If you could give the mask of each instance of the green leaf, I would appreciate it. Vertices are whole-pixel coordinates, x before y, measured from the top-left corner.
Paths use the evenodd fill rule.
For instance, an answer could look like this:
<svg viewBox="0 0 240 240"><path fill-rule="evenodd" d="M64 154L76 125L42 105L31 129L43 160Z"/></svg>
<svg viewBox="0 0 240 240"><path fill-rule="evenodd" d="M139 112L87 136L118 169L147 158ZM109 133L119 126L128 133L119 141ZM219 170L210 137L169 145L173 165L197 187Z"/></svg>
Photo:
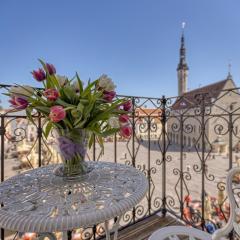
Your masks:
<svg viewBox="0 0 240 240"><path fill-rule="evenodd" d="M67 86L63 88L63 91L65 95L72 104L74 104L78 102L78 98L79 98L76 93L71 86Z"/></svg>
<svg viewBox="0 0 240 240"><path fill-rule="evenodd" d="M106 137L114 134L118 132L119 130L119 128L115 128L108 130L104 131L101 135L102 137Z"/></svg>
<svg viewBox="0 0 240 240"><path fill-rule="evenodd" d="M48 70L44 61L40 59L38 59L45 71L48 73Z"/></svg>
<svg viewBox="0 0 240 240"><path fill-rule="evenodd" d="M49 107L41 106L34 106L34 108L40 112L45 114L49 114L50 112L50 108Z"/></svg>
<svg viewBox="0 0 240 240"><path fill-rule="evenodd" d="M71 110L71 114L73 117L79 119L77 120L81 120L82 116L82 112L81 112L77 109L76 108Z"/></svg>
<svg viewBox="0 0 240 240"><path fill-rule="evenodd" d="M102 150L101 153L102 156L104 153L104 142L102 137L101 136L97 136L98 142Z"/></svg>
<svg viewBox="0 0 240 240"><path fill-rule="evenodd" d="M97 122L101 120L107 120L109 116L109 114L111 114L114 109L114 112L116 108L119 104L120 102L121 104L121 100L119 100L115 101L112 105L112 106L109 107L101 113L96 116L95 117L95 118L91 120L88 124L89 126L93 125Z"/></svg>
<svg viewBox="0 0 240 240"><path fill-rule="evenodd" d="M53 126L53 125L51 121L49 121L46 126L45 131L45 138L47 139L50 132Z"/></svg>
<svg viewBox="0 0 240 240"><path fill-rule="evenodd" d="M88 86L83 90L82 97L86 97L87 96L91 93L92 87L94 87L98 81L99 80L96 80L91 83L89 82Z"/></svg>
<svg viewBox="0 0 240 240"><path fill-rule="evenodd" d="M64 107L70 107L75 108L75 105L70 104L59 98L54 102Z"/></svg>
<svg viewBox="0 0 240 240"><path fill-rule="evenodd" d="M33 108L29 107L27 108L26 109L26 113L27 117L30 121L32 123L35 125L35 123L32 117L32 109Z"/></svg>
<svg viewBox="0 0 240 240"><path fill-rule="evenodd" d="M94 141L95 135L93 134L91 134L89 138L88 146L90 150L92 146Z"/></svg>
<svg viewBox="0 0 240 240"><path fill-rule="evenodd" d="M81 95L83 91L83 85L81 80L78 74L79 73L76 73L76 77L78 82L80 94Z"/></svg>
<svg viewBox="0 0 240 240"><path fill-rule="evenodd" d="M80 122L73 126L76 128L83 128L86 123L88 120L89 119L81 119L83 120L79 121Z"/></svg>
<svg viewBox="0 0 240 240"><path fill-rule="evenodd" d="M66 118L63 120L66 125L71 129L73 128L72 124L71 123L68 119L69 118Z"/></svg>
<svg viewBox="0 0 240 240"><path fill-rule="evenodd" d="M49 75L49 78L50 80L57 89L60 89L61 87L55 75Z"/></svg>
<svg viewBox="0 0 240 240"><path fill-rule="evenodd" d="M81 101L77 106L77 110L81 112L82 114L84 110L84 106Z"/></svg>

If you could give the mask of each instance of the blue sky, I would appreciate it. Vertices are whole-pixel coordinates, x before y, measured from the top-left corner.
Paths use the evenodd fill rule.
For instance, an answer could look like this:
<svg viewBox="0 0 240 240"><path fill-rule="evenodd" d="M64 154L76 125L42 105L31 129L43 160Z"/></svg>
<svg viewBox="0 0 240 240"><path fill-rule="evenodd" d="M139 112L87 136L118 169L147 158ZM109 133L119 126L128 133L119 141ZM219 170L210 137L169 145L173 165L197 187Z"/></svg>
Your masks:
<svg viewBox="0 0 240 240"><path fill-rule="evenodd" d="M20 0L0 0L0 82L8 84L12 83L38 85L31 77L30 71L40 66L36 59L41 58L55 65L59 74L71 76L78 70L82 79L95 78L104 73L109 74L117 84L117 89L120 94L157 97L164 94L168 96L177 94L177 81L176 68L178 63L181 28L181 21L187 22L185 31L187 52L187 61L190 69L189 74L189 89L224 79L228 70L227 66L230 59L232 63L232 73L236 84L240 87L240 0L114 0Z"/></svg>

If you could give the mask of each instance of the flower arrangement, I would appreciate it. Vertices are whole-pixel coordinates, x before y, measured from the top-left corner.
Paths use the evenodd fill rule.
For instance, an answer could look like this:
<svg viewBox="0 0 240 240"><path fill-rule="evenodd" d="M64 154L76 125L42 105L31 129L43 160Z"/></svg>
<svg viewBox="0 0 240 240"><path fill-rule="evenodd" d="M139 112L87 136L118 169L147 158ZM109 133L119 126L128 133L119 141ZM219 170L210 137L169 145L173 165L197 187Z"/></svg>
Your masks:
<svg viewBox="0 0 240 240"><path fill-rule="evenodd" d="M56 74L56 68L51 64L39 60L43 68L32 71L32 75L35 80L43 84L43 89L34 88L30 86L24 86L17 85L9 89L7 94L10 98L9 102L14 111L18 111L25 110L28 120L33 121L32 115L36 112L40 113L44 117L46 124L43 135L47 138L52 129L56 129L59 134L59 146L63 157L65 158L68 165L65 169L75 168L76 163L82 165L85 153L86 143L90 149L95 138L103 149L103 138L119 132L120 135L126 138L130 137L132 133L132 129L130 126L129 113L132 107L131 101L126 99L117 99L115 89L116 87L113 81L107 75L103 75L94 81L88 81L85 87L77 72L72 80L64 76L60 76ZM81 171L84 172L83 165Z"/></svg>

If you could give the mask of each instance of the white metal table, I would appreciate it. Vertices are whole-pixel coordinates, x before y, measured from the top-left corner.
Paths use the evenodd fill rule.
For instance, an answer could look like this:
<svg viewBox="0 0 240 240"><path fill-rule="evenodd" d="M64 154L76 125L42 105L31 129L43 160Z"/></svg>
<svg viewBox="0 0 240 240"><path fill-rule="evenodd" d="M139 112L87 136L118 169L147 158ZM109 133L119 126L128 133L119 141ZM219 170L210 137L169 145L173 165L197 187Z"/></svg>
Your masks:
<svg viewBox="0 0 240 240"><path fill-rule="evenodd" d="M89 173L77 178L71 179L67 179L53 175L53 170L57 165L51 165L35 169L11 178L0 184L0 203L4 205L0 210L0 228L21 232L34 232L39 233L38 238L43 239L46 235L51 239L56 239L54 232L63 232L64 239L67 239L67 231L83 227L90 227L100 223L105 223L106 240L110 240L110 232L114 231L114 240L116 240L119 226L119 222L124 213L130 210L139 203L146 193L148 186L147 180L143 173L132 167L121 164L102 162L91 162L88 163L92 169ZM110 231L109 221L114 218L116 221Z"/></svg>

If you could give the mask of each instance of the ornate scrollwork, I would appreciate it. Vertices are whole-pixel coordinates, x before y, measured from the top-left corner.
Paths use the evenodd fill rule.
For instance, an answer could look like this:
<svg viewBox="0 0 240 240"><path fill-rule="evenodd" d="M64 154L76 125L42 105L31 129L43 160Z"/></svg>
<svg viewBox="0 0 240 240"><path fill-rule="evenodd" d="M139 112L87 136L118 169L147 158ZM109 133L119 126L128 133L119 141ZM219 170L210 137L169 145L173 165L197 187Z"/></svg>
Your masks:
<svg viewBox="0 0 240 240"><path fill-rule="evenodd" d="M183 128L183 132L187 134L188 134L192 133L194 128L192 124L188 123L189 124L185 124Z"/></svg>
<svg viewBox="0 0 240 240"><path fill-rule="evenodd" d="M179 209L176 205L175 200L173 196L167 196L166 199L166 204L167 208L168 208L173 211L175 211Z"/></svg>
<svg viewBox="0 0 240 240"><path fill-rule="evenodd" d="M151 167L150 170L150 174L156 174L157 172L157 171L156 167Z"/></svg>
<svg viewBox="0 0 240 240"><path fill-rule="evenodd" d="M141 217L145 214L144 213L145 209L143 205L138 205L135 209L136 217L140 218Z"/></svg>
<svg viewBox="0 0 240 240"><path fill-rule="evenodd" d="M156 159L156 165L160 165L159 166L161 165L163 161L160 159Z"/></svg>
<svg viewBox="0 0 240 240"><path fill-rule="evenodd" d="M178 124L174 122L171 127L172 131L175 132L179 132L180 130L180 124Z"/></svg>
<svg viewBox="0 0 240 240"><path fill-rule="evenodd" d="M166 155L166 160L167 162L171 162L172 160L172 156L170 155Z"/></svg>
<svg viewBox="0 0 240 240"><path fill-rule="evenodd" d="M88 229L84 229L81 235L82 239L85 240L90 240L93 236L93 232L92 228L86 228Z"/></svg>
<svg viewBox="0 0 240 240"><path fill-rule="evenodd" d="M228 131L228 126L223 127L225 126L224 125L219 123L220 124L216 124L214 127L214 131L217 135L221 135L222 136L227 134L229 130Z"/></svg>
<svg viewBox="0 0 240 240"><path fill-rule="evenodd" d="M131 221L132 217L132 213L130 212L126 212L123 216L122 220L123 220L124 223L129 223Z"/></svg>

